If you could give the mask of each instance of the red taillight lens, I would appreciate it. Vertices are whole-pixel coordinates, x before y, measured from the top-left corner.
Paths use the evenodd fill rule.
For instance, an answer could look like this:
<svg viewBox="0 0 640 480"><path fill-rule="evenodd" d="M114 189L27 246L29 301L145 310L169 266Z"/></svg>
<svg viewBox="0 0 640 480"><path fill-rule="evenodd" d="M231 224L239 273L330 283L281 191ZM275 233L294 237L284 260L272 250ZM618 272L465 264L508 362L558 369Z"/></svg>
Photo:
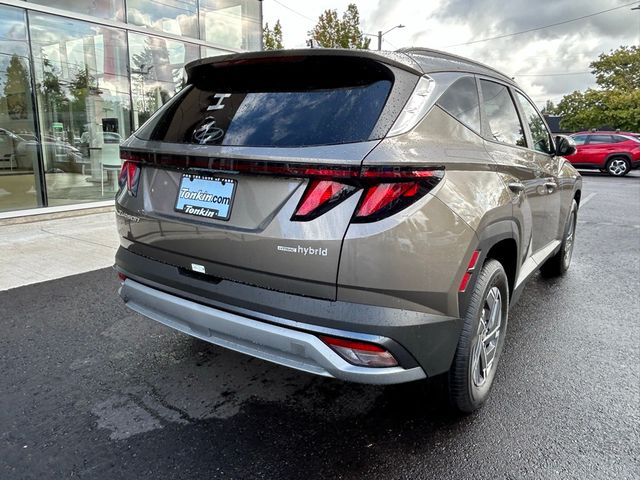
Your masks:
<svg viewBox="0 0 640 480"><path fill-rule="evenodd" d="M355 222L371 222L393 214L405 208L426 194L428 190L418 182L397 182L395 183L382 183L371 186L366 190L356 210L353 220Z"/></svg>
<svg viewBox="0 0 640 480"><path fill-rule="evenodd" d="M391 353L381 346L369 343L349 340L335 337L321 336L319 338L346 361L355 365L371 367L393 367L398 365L397 361Z"/></svg>
<svg viewBox="0 0 640 480"><path fill-rule="evenodd" d="M126 185L128 191L131 195L136 196L140 177L140 165L136 162L128 160L123 163L121 171L119 177L119 185L121 189Z"/></svg>
<svg viewBox="0 0 640 480"><path fill-rule="evenodd" d="M346 184L330 180L311 180L308 185L294 214L291 220L311 220L321 215L332 208L336 205L344 200L356 191L356 187Z"/></svg>

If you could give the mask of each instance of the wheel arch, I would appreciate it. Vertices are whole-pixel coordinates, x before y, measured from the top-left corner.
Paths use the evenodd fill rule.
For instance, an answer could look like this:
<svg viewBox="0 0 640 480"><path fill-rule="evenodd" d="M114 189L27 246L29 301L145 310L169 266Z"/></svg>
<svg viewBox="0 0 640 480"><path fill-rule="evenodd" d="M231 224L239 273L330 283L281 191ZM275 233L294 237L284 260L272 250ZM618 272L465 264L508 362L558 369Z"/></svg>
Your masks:
<svg viewBox="0 0 640 480"><path fill-rule="evenodd" d="M477 232L478 243L474 250L480 250L479 257L470 279L464 292L459 292L459 313L462 317L469 306L470 300L476 281L478 272L488 259L495 259L501 263L507 275L510 298L514 291L515 283L519 270L520 247L518 239L518 227L515 221L510 219L505 219L493 223L485 227L481 232Z"/></svg>
<svg viewBox="0 0 640 480"><path fill-rule="evenodd" d="M626 159L630 164L632 160L632 156L631 153L627 152L617 152L613 153L608 153L605 159L605 165L607 165L610 160L616 157L622 157Z"/></svg>

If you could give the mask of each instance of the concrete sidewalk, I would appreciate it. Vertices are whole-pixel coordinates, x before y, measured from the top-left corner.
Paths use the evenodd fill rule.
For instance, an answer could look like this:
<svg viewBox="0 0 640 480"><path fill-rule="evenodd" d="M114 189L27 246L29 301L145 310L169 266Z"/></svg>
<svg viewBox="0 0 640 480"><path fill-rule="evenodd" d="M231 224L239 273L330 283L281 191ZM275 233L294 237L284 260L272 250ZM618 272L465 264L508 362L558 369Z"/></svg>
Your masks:
<svg viewBox="0 0 640 480"><path fill-rule="evenodd" d="M55 279L102 268L113 265L118 243L114 211L88 214L80 213L76 216L37 221L26 223L0 224L0 241L2 248L0 255L0 291L21 286Z"/></svg>

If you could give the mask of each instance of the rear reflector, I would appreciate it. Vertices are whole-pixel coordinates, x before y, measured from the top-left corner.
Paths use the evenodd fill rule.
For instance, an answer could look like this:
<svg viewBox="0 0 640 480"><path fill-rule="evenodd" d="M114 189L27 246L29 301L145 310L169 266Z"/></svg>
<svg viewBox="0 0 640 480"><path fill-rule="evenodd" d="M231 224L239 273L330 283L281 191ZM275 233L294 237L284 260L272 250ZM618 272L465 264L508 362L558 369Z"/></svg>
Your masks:
<svg viewBox="0 0 640 480"><path fill-rule="evenodd" d="M480 250L473 250L470 260L468 264L467 270L463 276L459 286L459 292L461 293L465 292L474 271L477 265L480 254Z"/></svg>
<svg viewBox="0 0 640 480"><path fill-rule="evenodd" d="M369 367L393 367L398 365L397 361L390 352L378 345L363 342L348 340L336 337L320 336L319 338L346 361L355 365Z"/></svg>
<svg viewBox="0 0 640 480"><path fill-rule="evenodd" d="M123 282L127 279L126 275L120 272L118 272L117 275L120 281Z"/></svg>

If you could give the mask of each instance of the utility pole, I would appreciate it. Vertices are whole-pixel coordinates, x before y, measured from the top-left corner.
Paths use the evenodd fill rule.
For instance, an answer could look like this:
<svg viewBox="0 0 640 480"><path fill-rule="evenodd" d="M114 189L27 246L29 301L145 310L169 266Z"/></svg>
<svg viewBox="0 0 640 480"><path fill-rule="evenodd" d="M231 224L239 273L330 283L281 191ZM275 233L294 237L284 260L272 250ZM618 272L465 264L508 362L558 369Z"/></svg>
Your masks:
<svg viewBox="0 0 640 480"><path fill-rule="evenodd" d="M402 24L399 24L384 32L380 31L379 30L377 35L378 39L378 51L382 50L382 37L393 30L397 28L403 28L406 26Z"/></svg>

